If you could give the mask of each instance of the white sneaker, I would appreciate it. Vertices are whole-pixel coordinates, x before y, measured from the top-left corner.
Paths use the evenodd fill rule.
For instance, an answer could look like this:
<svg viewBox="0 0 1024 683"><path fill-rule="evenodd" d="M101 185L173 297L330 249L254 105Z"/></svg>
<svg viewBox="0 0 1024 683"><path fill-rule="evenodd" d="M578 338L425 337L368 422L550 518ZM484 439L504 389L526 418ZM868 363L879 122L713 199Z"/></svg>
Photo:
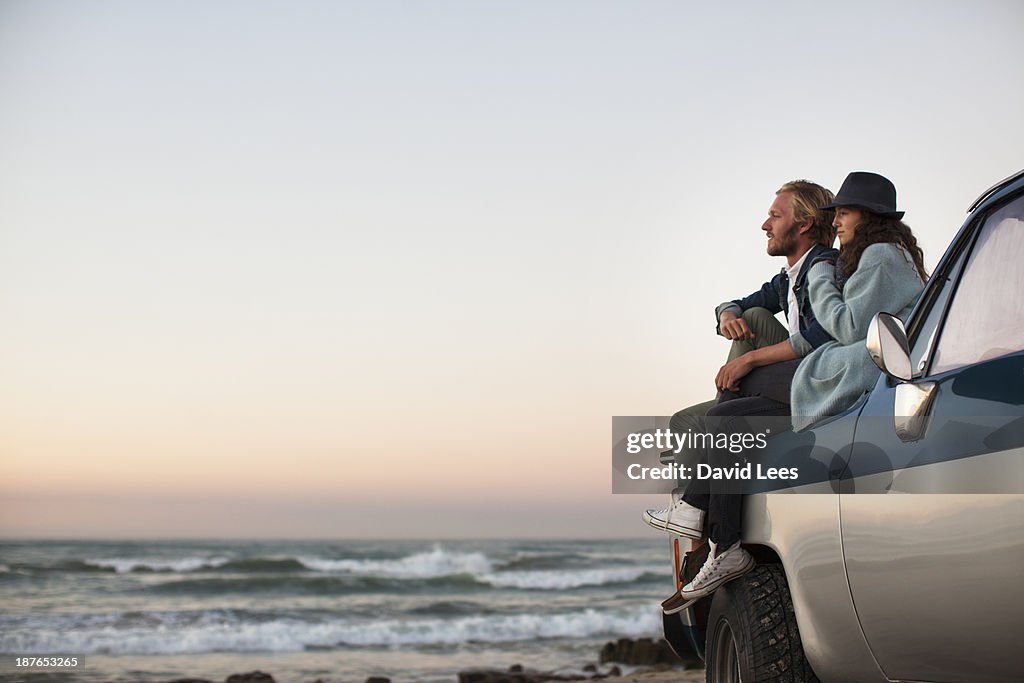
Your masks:
<svg viewBox="0 0 1024 683"><path fill-rule="evenodd" d="M666 508L660 510L648 509L643 514L644 522L656 529L699 540L703 535L703 531L705 512L684 502L682 493L673 493L670 505Z"/></svg>
<svg viewBox="0 0 1024 683"><path fill-rule="evenodd" d="M678 594L683 600L691 601L704 597L712 593L722 585L739 577L754 568L755 562L752 556L737 542L725 550L719 551L714 543L710 542L711 550L707 559L694 579L679 590Z"/></svg>

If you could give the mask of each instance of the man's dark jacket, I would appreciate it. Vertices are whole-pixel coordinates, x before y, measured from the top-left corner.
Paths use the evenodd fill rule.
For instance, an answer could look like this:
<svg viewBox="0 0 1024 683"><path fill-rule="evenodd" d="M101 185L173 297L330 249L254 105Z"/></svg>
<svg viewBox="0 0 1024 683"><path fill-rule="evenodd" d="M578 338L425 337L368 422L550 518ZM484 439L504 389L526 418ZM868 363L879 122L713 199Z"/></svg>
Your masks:
<svg viewBox="0 0 1024 683"><path fill-rule="evenodd" d="M816 243L809 251L793 286L799 309L799 331L790 330L789 343L798 357L803 357L832 338L821 326L816 319L810 302L806 285L806 279L812 265L819 261L824 260L834 263L839 255L837 250ZM730 311L740 317L745 310L761 306L774 314L781 311L788 316L789 278L785 267L779 273L757 291L743 298L723 303L716 308L716 321L724 311Z"/></svg>

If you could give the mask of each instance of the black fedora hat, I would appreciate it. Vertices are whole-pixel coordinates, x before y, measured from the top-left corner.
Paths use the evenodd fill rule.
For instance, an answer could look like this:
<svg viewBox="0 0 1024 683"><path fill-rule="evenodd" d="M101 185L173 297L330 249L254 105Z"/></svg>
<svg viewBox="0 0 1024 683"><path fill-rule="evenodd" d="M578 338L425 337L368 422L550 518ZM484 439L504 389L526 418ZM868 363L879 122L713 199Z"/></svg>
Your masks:
<svg viewBox="0 0 1024 683"><path fill-rule="evenodd" d="M896 210L896 189L892 182L883 176L873 172L856 171L848 174L833 202L820 208L825 209L832 209L845 206L851 206L865 209L881 216L899 219L903 217L905 212Z"/></svg>

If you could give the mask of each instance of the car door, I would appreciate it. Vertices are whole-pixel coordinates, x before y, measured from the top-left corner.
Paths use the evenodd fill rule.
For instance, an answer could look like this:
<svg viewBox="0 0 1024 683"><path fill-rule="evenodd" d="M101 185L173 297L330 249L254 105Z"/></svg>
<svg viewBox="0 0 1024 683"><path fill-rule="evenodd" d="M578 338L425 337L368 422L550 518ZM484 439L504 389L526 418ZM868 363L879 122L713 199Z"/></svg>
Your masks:
<svg viewBox="0 0 1024 683"><path fill-rule="evenodd" d="M915 312L909 333L913 378L903 390L921 398L911 409L897 400L898 384L883 376L871 394L859 419L840 503L843 550L852 597L866 641L888 679L958 683L1024 680L1024 651L1018 642L1024 630L1024 317L1024 196L1019 192L977 212L942 261ZM910 428L897 433L896 416L914 414L921 419Z"/></svg>

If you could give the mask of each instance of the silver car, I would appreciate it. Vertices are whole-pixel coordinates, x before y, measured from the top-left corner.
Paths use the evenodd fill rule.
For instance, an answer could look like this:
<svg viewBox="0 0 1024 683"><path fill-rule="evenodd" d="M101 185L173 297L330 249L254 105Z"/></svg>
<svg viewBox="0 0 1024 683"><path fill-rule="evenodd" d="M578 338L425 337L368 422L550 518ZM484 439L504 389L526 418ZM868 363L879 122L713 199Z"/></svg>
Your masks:
<svg viewBox="0 0 1024 683"><path fill-rule="evenodd" d="M875 319L868 341L869 352L884 371L876 385L854 408L813 426L810 456L828 473L821 482L798 491L750 495L745 502L743 544L758 560L757 568L684 611L664 618L665 637L680 654L695 652L706 660L708 682L799 681L847 682L928 681L947 683L1024 682L1024 434L1024 171L988 189L969 209L967 220L939 263L906 326L884 313ZM696 573L708 551L704 544L681 556L683 539L672 541L676 576L684 582Z"/></svg>

